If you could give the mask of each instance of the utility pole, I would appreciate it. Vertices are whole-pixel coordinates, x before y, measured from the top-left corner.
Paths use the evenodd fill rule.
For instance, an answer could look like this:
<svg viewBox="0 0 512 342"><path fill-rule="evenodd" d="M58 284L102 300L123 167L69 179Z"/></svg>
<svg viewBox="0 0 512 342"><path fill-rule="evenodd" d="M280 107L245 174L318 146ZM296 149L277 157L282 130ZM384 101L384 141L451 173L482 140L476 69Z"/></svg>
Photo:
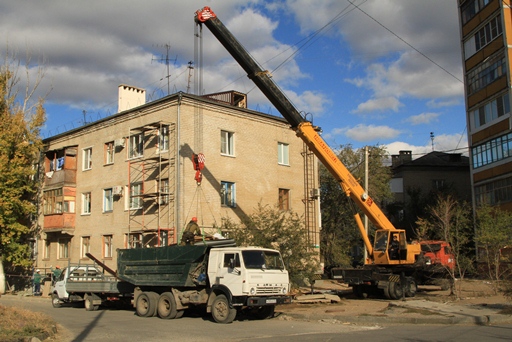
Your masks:
<svg viewBox="0 0 512 342"><path fill-rule="evenodd" d="M369 176L368 163L368 158L369 154L368 150L368 146L365 146L365 170L364 185L364 189L367 194L368 192L368 180ZM367 237L368 235L368 217L366 214L364 217L364 224L366 235ZM364 251L364 262L365 264L368 256L368 253L365 246Z"/></svg>

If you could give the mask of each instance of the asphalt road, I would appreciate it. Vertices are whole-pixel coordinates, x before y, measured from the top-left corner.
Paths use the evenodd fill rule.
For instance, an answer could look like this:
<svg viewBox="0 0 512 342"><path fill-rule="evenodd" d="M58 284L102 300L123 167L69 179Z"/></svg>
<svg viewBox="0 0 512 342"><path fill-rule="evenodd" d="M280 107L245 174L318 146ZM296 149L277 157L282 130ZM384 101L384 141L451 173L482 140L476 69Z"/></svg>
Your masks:
<svg viewBox="0 0 512 342"><path fill-rule="evenodd" d="M5 296L0 297L0 305L20 307L49 314L64 328L59 335L59 341L65 342L94 341L167 341L171 340L188 341L252 341L256 342L277 341L355 341L361 342L368 341L452 341L456 342L481 341L508 341L512 335L512 325L495 326L405 325L383 327L375 324L361 325L344 324L334 320L316 320L306 321L290 320L283 317L278 317L268 320L256 321L237 318L232 324L225 325L215 323L208 317L186 317L176 320L164 320L157 318L142 318L135 315L134 311L101 309L95 312L86 312L82 307L64 307L56 309L52 307L49 299L40 298Z"/></svg>

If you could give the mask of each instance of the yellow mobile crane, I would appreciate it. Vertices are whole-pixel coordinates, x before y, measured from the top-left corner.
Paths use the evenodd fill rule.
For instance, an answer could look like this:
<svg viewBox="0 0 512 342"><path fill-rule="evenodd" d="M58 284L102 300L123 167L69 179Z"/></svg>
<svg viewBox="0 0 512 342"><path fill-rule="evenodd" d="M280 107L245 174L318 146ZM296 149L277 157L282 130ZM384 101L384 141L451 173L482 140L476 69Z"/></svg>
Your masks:
<svg viewBox="0 0 512 342"><path fill-rule="evenodd" d="M338 279L352 286L355 293L361 297L375 293L380 289L387 298L394 299L415 295L417 284L423 283L428 267L423 259L420 244L407 244L405 231L396 229L372 199L319 134L319 129L302 116L273 81L268 71L263 70L218 18L214 12L207 6L195 13L195 22L200 25L204 24L242 67L250 78L289 123L299 138L300 137L340 184L344 192L360 209L369 219L376 228L374 244L372 245L362 223L360 215L356 212L354 216L366 249L368 256L363 267L358 269L348 269L332 268L330 278ZM394 245L396 249L392 253L390 245ZM392 244L393 238L399 241Z"/></svg>

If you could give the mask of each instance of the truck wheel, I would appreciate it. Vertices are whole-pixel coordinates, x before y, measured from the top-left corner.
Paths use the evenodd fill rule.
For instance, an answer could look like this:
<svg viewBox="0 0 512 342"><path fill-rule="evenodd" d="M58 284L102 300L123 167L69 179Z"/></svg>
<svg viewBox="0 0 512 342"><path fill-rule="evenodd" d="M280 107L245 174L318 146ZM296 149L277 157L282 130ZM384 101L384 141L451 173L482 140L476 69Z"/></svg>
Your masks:
<svg viewBox="0 0 512 342"><path fill-rule="evenodd" d="M59 299L58 295L56 293L52 293L51 298L52 302L52 306L55 308L60 308L62 306L62 302Z"/></svg>
<svg viewBox="0 0 512 342"><path fill-rule="evenodd" d="M237 311L233 307L233 309L229 307L229 303L225 295L218 295L213 302L212 309L212 316L217 323L221 323L226 324L231 323L235 319Z"/></svg>
<svg viewBox="0 0 512 342"><path fill-rule="evenodd" d="M94 305L93 302L93 296L86 294L84 298L84 306L86 311L96 311L99 309L99 305Z"/></svg>
<svg viewBox="0 0 512 342"><path fill-rule="evenodd" d="M264 306L254 309L255 310L251 312L254 316L256 318L261 320L271 318L274 316L275 308L276 307L272 305L270 306Z"/></svg>
<svg viewBox="0 0 512 342"><path fill-rule="evenodd" d="M389 294L390 298L395 300L400 299L402 298L403 294L403 287L401 282L389 282Z"/></svg>
<svg viewBox="0 0 512 342"><path fill-rule="evenodd" d="M157 307L157 301L158 301L156 293L152 292L142 292L137 298L136 305L135 310L136 308L136 314L141 317L152 317L155 315Z"/></svg>
<svg viewBox="0 0 512 342"><path fill-rule="evenodd" d="M406 280L405 296L408 297L415 297L417 290L417 284L414 278L412 277L407 277Z"/></svg>
<svg viewBox="0 0 512 342"><path fill-rule="evenodd" d="M163 319L173 319L175 318L177 314L176 303L175 299L172 293L170 292L166 292L162 294L161 294L158 300L157 309L158 316Z"/></svg>

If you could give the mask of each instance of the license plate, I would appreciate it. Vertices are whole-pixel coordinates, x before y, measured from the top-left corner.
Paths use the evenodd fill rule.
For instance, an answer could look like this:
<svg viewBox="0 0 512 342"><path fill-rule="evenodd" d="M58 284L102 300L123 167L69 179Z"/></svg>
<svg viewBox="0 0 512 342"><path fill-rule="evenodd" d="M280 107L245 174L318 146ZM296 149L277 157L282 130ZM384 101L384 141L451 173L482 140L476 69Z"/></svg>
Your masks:
<svg viewBox="0 0 512 342"><path fill-rule="evenodd" d="M277 300L275 299L267 299L266 302L268 304L273 304L277 303Z"/></svg>

